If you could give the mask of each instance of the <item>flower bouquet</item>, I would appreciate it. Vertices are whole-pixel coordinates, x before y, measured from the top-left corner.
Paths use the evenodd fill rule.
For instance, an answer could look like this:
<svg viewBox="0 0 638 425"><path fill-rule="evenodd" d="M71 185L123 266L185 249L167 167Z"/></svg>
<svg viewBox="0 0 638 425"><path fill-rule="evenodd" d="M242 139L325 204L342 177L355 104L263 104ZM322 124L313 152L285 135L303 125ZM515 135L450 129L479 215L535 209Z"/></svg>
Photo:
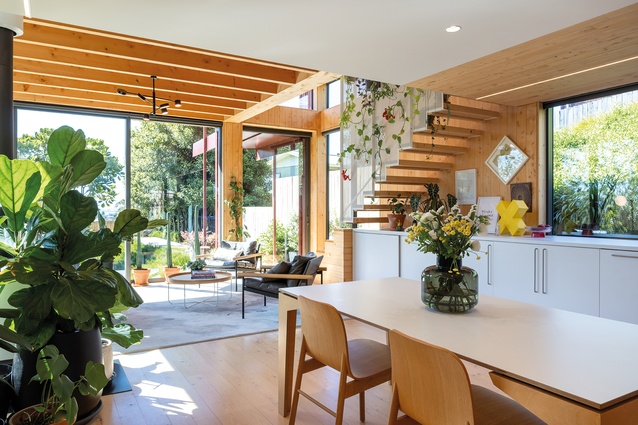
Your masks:
<svg viewBox="0 0 638 425"><path fill-rule="evenodd" d="M438 209L425 212L412 212L414 223L408 231L406 242L418 244L418 251L426 253L430 252L437 255L437 265L428 267L424 270L421 278L422 286L422 299L425 304L434 309L447 312L462 312L472 309L478 302L478 277L475 271L466 267L462 268L462 258L473 253L479 260L480 242L471 240L474 235L486 233L488 220L486 216L478 215L476 205L472 205L467 215L462 215L459 205L454 205L448 212L444 205Z"/></svg>

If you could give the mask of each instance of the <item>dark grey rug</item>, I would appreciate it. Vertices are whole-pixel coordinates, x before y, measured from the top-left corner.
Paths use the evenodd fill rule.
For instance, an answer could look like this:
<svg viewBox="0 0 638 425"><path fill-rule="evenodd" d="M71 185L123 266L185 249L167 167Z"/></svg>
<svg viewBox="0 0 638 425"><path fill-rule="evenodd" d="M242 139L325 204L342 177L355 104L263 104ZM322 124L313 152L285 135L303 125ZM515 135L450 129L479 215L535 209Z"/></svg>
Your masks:
<svg viewBox="0 0 638 425"><path fill-rule="evenodd" d="M183 305L184 294L181 286L171 286L170 304L167 300L167 289L165 283L156 284L135 288L145 301L140 307L126 311L127 321L144 332L144 338L141 343L125 349L114 344L114 352L125 354L236 336L276 330L278 326L278 300L274 298L267 298L267 306L263 306L263 297L249 293L245 293L245 319L241 319L241 292L231 292L230 284L220 287L219 300L195 305L189 303L201 301L214 294L212 285L206 285L189 287L186 294L187 309ZM232 290L236 289L232 284Z"/></svg>

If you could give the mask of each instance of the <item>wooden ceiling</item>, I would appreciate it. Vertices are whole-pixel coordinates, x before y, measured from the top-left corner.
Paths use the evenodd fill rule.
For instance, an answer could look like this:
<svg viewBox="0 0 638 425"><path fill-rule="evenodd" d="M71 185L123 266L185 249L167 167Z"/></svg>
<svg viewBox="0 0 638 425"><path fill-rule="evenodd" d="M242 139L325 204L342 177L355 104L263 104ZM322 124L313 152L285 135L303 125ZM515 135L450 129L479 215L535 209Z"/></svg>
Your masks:
<svg viewBox="0 0 638 425"><path fill-rule="evenodd" d="M169 115L174 117L212 121L234 121L249 118L264 110L339 77L330 73L266 62L208 51L40 20L24 18L24 35L14 38L14 100L143 114L152 112L152 106L136 96L116 94L118 89L149 96L153 93L151 75L156 76L156 96L181 101L181 108L170 108Z"/></svg>
<svg viewBox="0 0 638 425"><path fill-rule="evenodd" d="M638 82L638 3L510 48L418 80L408 85L505 105L519 106L539 102L551 101Z"/></svg>
<svg viewBox="0 0 638 425"><path fill-rule="evenodd" d="M182 101L182 108L170 108L169 116L210 121L241 122L296 96L339 77L331 73L263 61L35 19L24 19L24 35L14 38L14 100L108 110L140 114L149 113L152 107L135 96L123 96L116 93L117 88L136 93L151 94L151 75L157 75L156 88L157 96ZM515 106L554 100L638 82L638 3L582 23L418 80L410 85L468 98Z"/></svg>

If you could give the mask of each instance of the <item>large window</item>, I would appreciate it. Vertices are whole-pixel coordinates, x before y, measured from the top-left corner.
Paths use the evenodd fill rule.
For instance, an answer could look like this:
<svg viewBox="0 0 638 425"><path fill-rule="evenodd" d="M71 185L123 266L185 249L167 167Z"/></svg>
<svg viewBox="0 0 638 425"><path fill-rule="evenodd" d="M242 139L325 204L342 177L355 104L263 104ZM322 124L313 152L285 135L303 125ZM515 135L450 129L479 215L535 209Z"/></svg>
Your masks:
<svg viewBox="0 0 638 425"><path fill-rule="evenodd" d="M549 159L551 202L550 209L553 219L553 224L557 234L627 237L638 236L638 86L628 89L609 92L603 95L571 100L551 105L548 111L548 119L550 154Z"/></svg>
<svg viewBox="0 0 638 425"><path fill-rule="evenodd" d="M327 141L328 159L327 206L328 212L327 216L328 220L328 239L332 239L335 228L341 227L340 217L341 207L341 199L340 186L341 178L340 171L339 156L341 149L340 129L326 135Z"/></svg>
<svg viewBox="0 0 638 425"><path fill-rule="evenodd" d="M341 101L341 80L339 79L327 84L327 108L330 108L334 106L340 105Z"/></svg>

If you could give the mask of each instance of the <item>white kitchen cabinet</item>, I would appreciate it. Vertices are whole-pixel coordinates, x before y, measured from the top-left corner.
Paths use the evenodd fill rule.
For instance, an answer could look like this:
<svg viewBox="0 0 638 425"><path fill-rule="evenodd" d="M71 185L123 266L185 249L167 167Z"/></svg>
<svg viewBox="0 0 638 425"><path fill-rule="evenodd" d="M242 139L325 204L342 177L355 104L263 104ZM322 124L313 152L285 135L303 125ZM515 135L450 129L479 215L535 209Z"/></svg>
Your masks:
<svg viewBox="0 0 638 425"><path fill-rule="evenodd" d="M638 252L609 250L601 250L600 255L600 316L611 319L624 321L638 324L638 308L636 304L638 297Z"/></svg>
<svg viewBox="0 0 638 425"><path fill-rule="evenodd" d="M536 244L526 244L494 242L494 295L515 300L592 315L599 315L599 250L595 249Z"/></svg>
<svg viewBox="0 0 638 425"><path fill-rule="evenodd" d="M354 232L353 239L353 280L359 280L399 276L399 254L400 250L399 243L399 238L402 233L397 232L394 236L386 233L375 232Z"/></svg>
<svg viewBox="0 0 638 425"><path fill-rule="evenodd" d="M494 246L493 242L480 240L482 252L478 253L479 258L477 261L477 255L471 253L462 259L462 263L464 267L468 267L473 269L477 272L479 281L479 294L494 295L493 276L493 267L492 263L493 259L493 250Z"/></svg>
<svg viewBox="0 0 638 425"><path fill-rule="evenodd" d="M426 267L436 264L436 255L431 253L422 253L417 250L419 244L405 242L405 238L401 238L400 245L400 272L399 276L420 281L422 272Z"/></svg>

